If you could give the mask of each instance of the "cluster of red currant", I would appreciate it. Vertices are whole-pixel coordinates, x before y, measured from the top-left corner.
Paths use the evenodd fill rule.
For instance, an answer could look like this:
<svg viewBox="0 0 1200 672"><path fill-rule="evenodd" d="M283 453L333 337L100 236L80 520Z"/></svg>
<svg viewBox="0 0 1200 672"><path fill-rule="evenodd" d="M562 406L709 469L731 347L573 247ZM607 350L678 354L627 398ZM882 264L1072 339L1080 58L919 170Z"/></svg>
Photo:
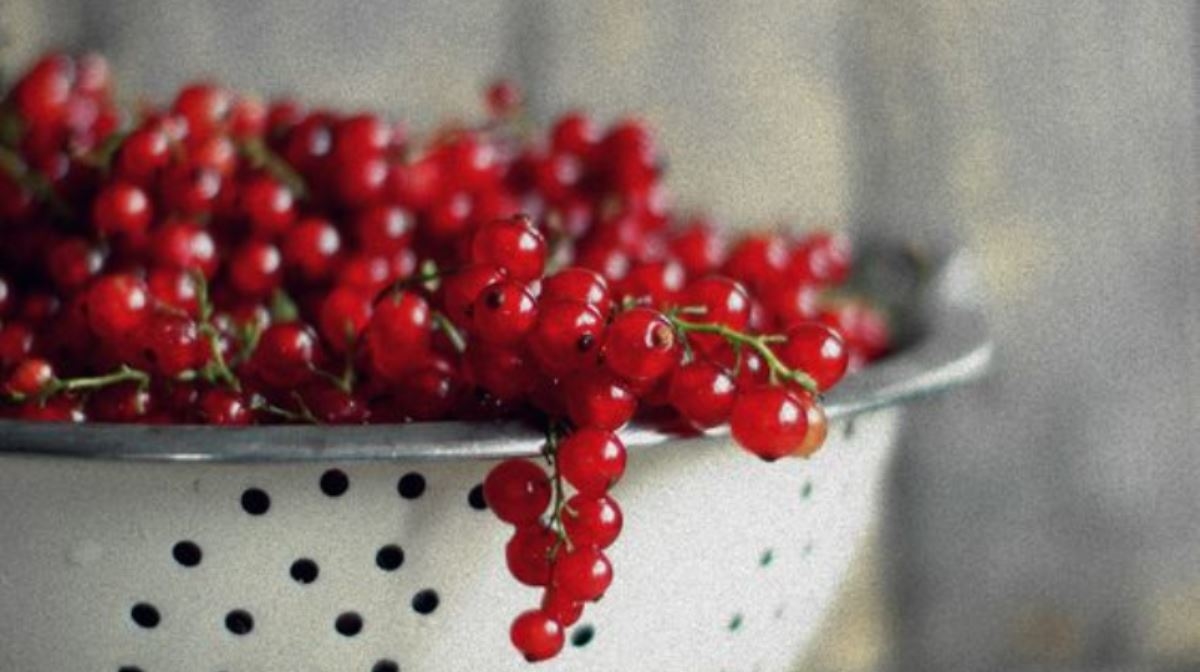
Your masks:
<svg viewBox="0 0 1200 672"><path fill-rule="evenodd" d="M730 241L705 217L676 218L669 209L653 138L641 122L624 119L603 130L581 112L562 115L546 137L533 137L522 122L519 90L501 83L488 91L489 118L480 126L450 125L421 140L374 115L307 109L288 99L265 103L206 82L186 86L168 107L143 107L127 122L112 104L109 71L100 57L51 54L38 61L6 92L0 117L0 418L236 424L287 422L346 423L537 417L547 429L546 470L527 459L497 465L485 481L484 496L496 515L517 528L506 552L510 572L522 583L545 588L541 608L521 615L512 626L513 643L530 661L554 656L585 602L601 598L613 575L603 551L621 532L622 512L608 491L625 469L626 451L616 433L639 409L664 408L698 430L728 423L738 444L766 460L813 453L824 440L825 420L817 395L889 347L887 323L869 304L838 291L851 270L848 244L842 236L818 231L799 238L760 233Z"/></svg>

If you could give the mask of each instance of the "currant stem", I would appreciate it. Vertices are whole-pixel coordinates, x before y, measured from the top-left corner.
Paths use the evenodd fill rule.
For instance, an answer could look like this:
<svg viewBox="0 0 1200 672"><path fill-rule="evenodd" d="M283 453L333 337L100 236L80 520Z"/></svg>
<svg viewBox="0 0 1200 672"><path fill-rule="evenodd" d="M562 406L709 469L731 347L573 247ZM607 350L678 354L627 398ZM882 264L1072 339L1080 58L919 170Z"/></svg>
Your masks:
<svg viewBox="0 0 1200 672"><path fill-rule="evenodd" d="M96 376L67 379L53 379L42 388L36 397L43 401L60 393L92 390L127 382L135 382L141 387L147 387L150 382L150 377L146 372L123 365L116 370L107 374Z"/></svg>
<svg viewBox="0 0 1200 672"><path fill-rule="evenodd" d="M467 346L465 338L457 327L452 322L448 317L439 311L433 311L432 316L434 326L444 332L457 352L461 353L465 352Z"/></svg>
<svg viewBox="0 0 1200 672"><path fill-rule="evenodd" d="M772 334L750 335L722 324L694 322L679 317L679 312L666 314L668 318L676 329L684 334L693 333L703 333L719 335L735 347L748 347L754 350L768 366L773 379L799 384L812 394L818 394L819 389L813 378L803 371L789 368L774 353L768 344L783 342L786 337Z"/></svg>
<svg viewBox="0 0 1200 672"><path fill-rule="evenodd" d="M71 210L61 198L55 192L50 182L40 173L30 168L18 153L6 147L0 147L0 169L18 184L24 187L34 194L37 198L47 204L55 215L62 218L70 218L72 214Z"/></svg>
<svg viewBox="0 0 1200 672"><path fill-rule="evenodd" d="M239 145L240 152L245 156L257 167L264 169L285 185L299 198L306 198L308 194L308 189L301 175L297 172L282 158L269 149L261 138L250 138Z"/></svg>
<svg viewBox="0 0 1200 672"><path fill-rule="evenodd" d="M563 479L559 469L557 457L560 435L558 428L552 422L546 431L546 443L543 453L551 469L551 479L553 487L553 494L552 509L549 526L558 539L550 551L551 562L557 556L559 549L565 545L569 553L574 548L564 528L562 515L567 508Z"/></svg>
<svg viewBox="0 0 1200 672"><path fill-rule="evenodd" d="M212 322L213 309L209 296L207 280L202 273L197 272L193 274L197 289L197 298L199 306L199 322L198 331L208 341L212 359L204 366L203 375L211 381L219 381L238 393L242 390L240 381L230 368L224 356L220 341L220 334Z"/></svg>

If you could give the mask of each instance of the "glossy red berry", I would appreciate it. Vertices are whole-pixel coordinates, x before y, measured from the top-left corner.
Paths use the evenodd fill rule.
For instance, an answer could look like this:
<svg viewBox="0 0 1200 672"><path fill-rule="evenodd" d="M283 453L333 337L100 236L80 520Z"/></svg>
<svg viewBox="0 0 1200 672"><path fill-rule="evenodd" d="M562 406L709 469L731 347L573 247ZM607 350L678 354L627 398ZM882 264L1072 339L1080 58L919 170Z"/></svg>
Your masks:
<svg viewBox="0 0 1200 672"><path fill-rule="evenodd" d="M543 372L556 377L564 376L578 370L591 367L597 362L605 327L604 320L600 312L593 306L573 300L546 300L544 291L537 319L528 337L529 350Z"/></svg>
<svg viewBox="0 0 1200 672"><path fill-rule="evenodd" d="M585 427L577 430L561 442L558 449L559 470L565 480L580 493L594 498L604 495L612 485L619 481L625 470L627 455L625 447L619 438L611 432Z"/></svg>
<svg viewBox="0 0 1200 672"><path fill-rule="evenodd" d="M546 260L546 241L529 218L521 214L514 217L492 221L480 228L473 237L471 247L471 259L473 263L497 266L506 270L514 280L530 281L541 278Z"/></svg>
<svg viewBox="0 0 1200 672"><path fill-rule="evenodd" d="M317 338L311 329L297 323L271 324L261 335L251 360L258 378L269 387L280 390L289 390L299 386L313 377L317 363L318 347Z"/></svg>
<svg viewBox="0 0 1200 672"><path fill-rule="evenodd" d="M595 307L601 316L607 317L612 310L612 301L607 283L602 276L592 270L580 267L569 267L545 278L542 283L541 301L547 302L556 300L581 302Z"/></svg>
<svg viewBox="0 0 1200 672"><path fill-rule="evenodd" d="M554 586L575 600L583 602L593 602L599 600L607 590L613 579L612 566L603 552L593 546L577 546L571 551L561 554L555 565L552 578Z"/></svg>
<svg viewBox="0 0 1200 672"><path fill-rule="evenodd" d="M555 124L551 131L551 142L556 151L572 153L578 156L586 156L599 140L599 133L597 128L590 118L580 112L571 112L562 116Z"/></svg>
<svg viewBox="0 0 1200 672"><path fill-rule="evenodd" d="M802 239L793 252L790 259L790 271L794 281L824 285L837 285L845 282L849 275L853 253L849 239L845 235L826 231L819 231L810 234Z"/></svg>
<svg viewBox="0 0 1200 672"><path fill-rule="evenodd" d="M523 613L514 620L510 629L510 638L513 645L528 662L532 663L553 658L562 650L565 637L562 625L543 610L531 610Z"/></svg>
<svg viewBox="0 0 1200 672"><path fill-rule="evenodd" d="M728 421L736 398L736 386L731 376L721 367L706 360L698 359L681 366L672 374L668 394L668 402L679 412L682 417L697 427L702 429L718 426Z"/></svg>
<svg viewBox="0 0 1200 672"><path fill-rule="evenodd" d="M294 272L296 276L309 283L317 283L328 279L333 272L341 247L341 238L337 228L328 220L321 218L307 218L301 220L284 234L282 246L282 256L284 265L289 272Z"/></svg>
<svg viewBox="0 0 1200 672"><path fill-rule="evenodd" d="M241 186L241 199L242 209L250 225L251 230L255 235L265 238L271 238L282 234L292 225L296 218L295 199L291 190L270 176L260 175L252 178Z"/></svg>
<svg viewBox="0 0 1200 672"><path fill-rule="evenodd" d="M615 500L608 496L592 497L576 494L568 500L563 516L563 525L569 539L574 545L594 546L599 549L605 549L615 542L621 531L623 524L623 515Z"/></svg>
<svg viewBox="0 0 1200 672"><path fill-rule="evenodd" d="M636 412L638 400L630 388L605 369L581 369L566 379L563 384L568 415L574 425L578 427L590 427L608 431L616 431L628 423Z"/></svg>
<svg viewBox="0 0 1200 672"><path fill-rule="evenodd" d="M225 388L209 388L200 393L198 403L200 418L209 424L231 426L248 425L253 421L254 416L250 406L241 394Z"/></svg>
<svg viewBox="0 0 1200 672"><path fill-rule="evenodd" d="M575 624L582 615L584 608L583 603L576 600L559 589L549 585L543 593L541 606L544 611L565 628Z"/></svg>
<svg viewBox="0 0 1200 672"><path fill-rule="evenodd" d="M739 392L730 417L731 433L739 445L764 460L772 461L793 453L803 444L808 430L807 407L811 402L801 395L783 387L764 385Z"/></svg>
<svg viewBox="0 0 1200 672"><path fill-rule="evenodd" d="M486 100L489 113L493 116L499 118L510 116L521 107L523 100L521 89L511 80L503 79L496 81L489 86L486 92Z"/></svg>
<svg viewBox="0 0 1200 672"><path fill-rule="evenodd" d="M364 336L372 367L371 371L382 379L393 382L403 382L411 370L426 363L425 356L431 345L431 314L429 306L423 298L411 292L395 292L382 297L375 305L373 314L366 327Z"/></svg>
<svg viewBox="0 0 1200 672"><path fill-rule="evenodd" d="M186 87L180 91L174 103L173 110L187 120L188 136L201 139L209 137L221 129L226 122L232 110L233 98L229 92L220 87L210 83L198 83Z"/></svg>
<svg viewBox="0 0 1200 672"><path fill-rule="evenodd" d="M789 251L783 239L775 235L758 235L746 237L736 245L730 253L722 269L722 273L744 284L752 291L759 292L778 284L785 282L790 261Z"/></svg>
<svg viewBox="0 0 1200 672"><path fill-rule="evenodd" d="M607 368L624 379L639 382L652 381L667 373L677 363L680 351L676 332L664 315L656 310L645 308L634 308L618 315L610 325L604 346L604 357Z"/></svg>
<svg viewBox="0 0 1200 672"><path fill-rule="evenodd" d="M142 189L130 183L117 182L108 186L97 196L92 209L92 219L97 231L103 236L122 236L137 239L145 235L150 225L153 214L150 199Z"/></svg>
<svg viewBox="0 0 1200 672"><path fill-rule="evenodd" d="M318 324L319 330L326 343L337 353L346 352L355 344L371 319L372 313L371 297L353 289L339 287L330 292L325 298L321 305Z"/></svg>
<svg viewBox="0 0 1200 672"><path fill-rule="evenodd" d="M551 551L558 543L558 539L554 532L539 522L517 527L505 550L507 567L514 578L526 585L538 587L548 585L551 577Z"/></svg>
<svg viewBox="0 0 1200 672"><path fill-rule="evenodd" d="M185 219L170 219L154 232L151 244L151 250L156 264L169 268L185 271L198 271L210 279L215 275L219 262L214 240L208 231L197 224Z"/></svg>
<svg viewBox="0 0 1200 672"><path fill-rule="evenodd" d="M468 348L466 362L468 374L477 385L504 403L515 403L525 400L537 382L537 369L521 350L480 343Z"/></svg>
<svg viewBox="0 0 1200 672"><path fill-rule="evenodd" d="M849 353L840 335L829 327L819 322L803 322L786 331L786 341L776 347L776 354L788 367L807 373L816 383L820 391L825 391L833 387L844 375L848 366Z"/></svg>
<svg viewBox="0 0 1200 672"><path fill-rule="evenodd" d="M210 343L199 334L198 325L190 318L167 312L152 315L132 337L138 343L141 363L152 373L172 379L186 371L196 371L208 361L212 352Z"/></svg>
<svg viewBox="0 0 1200 672"><path fill-rule="evenodd" d="M125 338L137 330L149 315L149 295L145 282L131 275L125 274L114 274L99 278L88 291L86 302L88 321L93 331L108 342Z"/></svg>
<svg viewBox="0 0 1200 672"><path fill-rule="evenodd" d="M444 310L450 319L461 326L470 324L474 308L474 303L484 289L505 279L506 273L496 265L474 265L450 275L444 280L442 291L442 302Z"/></svg>
<svg viewBox="0 0 1200 672"><path fill-rule="evenodd" d="M394 253L409 246L412 241L414 223L411 215L406 211L398 207L389 205L379 205L364 210L354 220L355 235L361 250L371 254L386 255Z"/></svg>
<svg viewBox="0 0 1200 672"><path fill-rule="evenodd" d="M701 219L690 222L688 226L672 237L668 245L673 256L680 261L689 277L700 278L714 273L724 262L726 254L726 242L711 223Z"/></svg>
<svg viewBox="0 0 1200 672"><path fill-rule="evenodd" d="M83 238L71 236L53 243L47 253L47 270L57 289L64 292L72 293L86 286L103 267L105 258L101 250Z"/></svg>
<svg viewBox="0 0 1200 672"><path fill-rule="evenodd" d="M144 185L150 182L170 160L170 147L167 135L158 127L150 127L135 131L125 140L116 156L115 170L118 175L131 182Z"/></svg>
<svg viewBox="0 0 1200 672"><path fill-rule="evenodd" d="M471 335L483 342L496 346L512 346L522 339L533 327L537 317L537 303L523 282L508 280L486 287L475 300L470 327Z"/></svg>
<svg viewBox="0 0 1200 672"><path fill-rule="evenodd" d="M21 396L33 396L37 394L55 380L55 374L52 365L44 359L38 358L30 358L22 361L13 369L4 383L3 389L7 394Z"/></svg>
<svg viewBox="0 0 1200 672"><path fill-rule="evenodd" d="M483 488L485 501L498 518L514 525L526 525L534 522L545 512L551 501L551 485L547 474L537 465L525 459L508 459L491 469L484 481Z"/></svg>
<svg viewBox="0 0 1200 672"><path fill-rule="evenodd" d="M270 295L280 284L282 277L282 257L278 249L271 243L255 240L245 242L234 251L228 266L229 282L236 291L250 298L264 298Z"/></svg>

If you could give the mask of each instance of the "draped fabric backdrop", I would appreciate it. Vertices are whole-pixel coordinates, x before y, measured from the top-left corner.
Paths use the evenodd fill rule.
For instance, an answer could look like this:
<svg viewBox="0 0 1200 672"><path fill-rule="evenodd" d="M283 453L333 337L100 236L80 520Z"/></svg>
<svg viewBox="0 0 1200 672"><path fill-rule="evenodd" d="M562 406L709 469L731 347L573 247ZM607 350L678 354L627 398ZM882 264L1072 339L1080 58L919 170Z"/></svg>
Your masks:
<svg viewBox="0 0 1200 672"><path fill-rule="evenodd" d="M1 62L10 71L48 45L98 49L112 56L126 99L160 99L187 76L208 74L238 87L396 113L421 130L442 117L477 115L480 86L499 73L524 83L540 121L573 104L606 117L635 110L655 124L671 159L670 183L681 206L703 207L740 226L843 226L864 234L886 233L937 246L962 243L979 259L999 348L996 374L985 385L916 407L893 474L892 495L874 566L856 588L884 609L886 628L869 644L832 628L807 665L818 669L851 661L915 671L1019 669L1034 665L1200 664L1200 269L1200 222L1197 198L1197 7L1191 2L815 2L690 0L673 2L409 1L4 0L0 2ZM867 645L882 653L865 659L850 650Z"/></svg>

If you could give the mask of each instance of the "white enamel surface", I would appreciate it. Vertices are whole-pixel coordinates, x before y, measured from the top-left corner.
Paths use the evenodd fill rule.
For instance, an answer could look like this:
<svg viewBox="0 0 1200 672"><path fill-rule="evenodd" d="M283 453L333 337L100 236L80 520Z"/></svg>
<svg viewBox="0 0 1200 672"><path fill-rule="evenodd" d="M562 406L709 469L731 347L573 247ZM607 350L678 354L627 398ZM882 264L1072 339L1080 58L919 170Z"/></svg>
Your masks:
<svg viewBox="0 0 1200 672"><path fill-rule="evenodd" d="M530 669L508 645L508 625L514 615L537 604L538 591L521 587L507 576L502 553L510 528L467 505L468 493L492 464L484 461L387 463L230 465L131 463L3 456L0 467L0 671L114 672L127 665L149 672L369 672L379 659L394 660L404 672ZM590 605L579 625L593 625L596 636L584 647L568 644L560 657L537 670L786 670L820 622L877 507L878 490L900 412L892 409L858 417L850 434L844 422L834 426L827 446L812 459L765 464L720 441L674 442L632 451L627 477L613 491L627 516L624 533L611 552L616 580L602 603ZM271 509L263 516L248 516L238 501L246 487L259 487L271 496ZM322 473L335 465L349 475L349 491L332 499L317 486ZM172 547L181 540L193 540L204 552L200 565L186 569L172 558ZM390 574L375 566L376 551L389 542L403 547L406 561ZM428 487L419 499L402 499L397 492L397 479L414 470L424 476ZM302 556L316 561L321 571L315 583L302 586L289 576L289 566ZM154 630L135 626L129 611L138 601L155 605L163 619ZM225 630L225 614L243 608L254 617L254 631L238 637ZM410 607L413 594L431 587L441 598L436 612L424 617ZM337 634L333 621L346 610L362 615L364 628L355 638Z"/></svg>

